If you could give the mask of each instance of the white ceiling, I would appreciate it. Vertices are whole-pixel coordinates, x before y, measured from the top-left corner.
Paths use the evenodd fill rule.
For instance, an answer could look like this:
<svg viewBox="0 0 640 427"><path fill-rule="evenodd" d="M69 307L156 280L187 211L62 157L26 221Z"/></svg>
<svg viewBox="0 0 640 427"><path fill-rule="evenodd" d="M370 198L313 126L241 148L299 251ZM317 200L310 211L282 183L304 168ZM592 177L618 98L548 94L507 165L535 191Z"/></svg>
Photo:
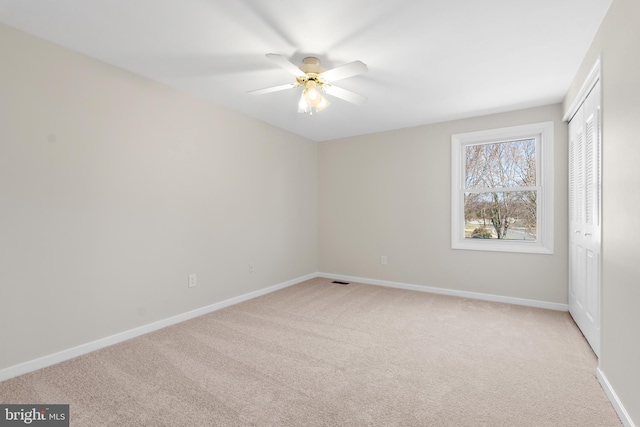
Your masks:
<svg viewBox="0 0 640 427"><path fill-rule="evenodd" d="M0 22L130 71L164 83L316 141L332 139L561 102L612 0L327 0L316 2L281 0L0 0ZM334 98L329 108L310 117L296 111L301 88L256 96L248 95L246 91L294 82L294 77L265 57L266 52L282 54L298 65L305 56L318 56L327 69L359 59L370 67L366 74L339 81L336 85L367 96L369 101L361 107Z"/></svg>

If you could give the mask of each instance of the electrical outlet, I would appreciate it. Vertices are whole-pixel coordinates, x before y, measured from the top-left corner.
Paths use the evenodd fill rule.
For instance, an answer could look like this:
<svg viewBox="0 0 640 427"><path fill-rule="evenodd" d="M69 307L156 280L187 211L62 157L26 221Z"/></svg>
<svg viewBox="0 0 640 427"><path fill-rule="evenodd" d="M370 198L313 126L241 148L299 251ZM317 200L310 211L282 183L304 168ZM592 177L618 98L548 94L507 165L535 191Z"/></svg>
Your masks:
<svg viewBox="0 0 640 427"><path fill-rule="evenodd" d="M387 265L387 256L383 256L385 255L381 256L381 264L383 265Z"/></svg>
<svg viewBox="0 0 640 427"><path fill-rule="evenodd" d="M197 284L197 275L195 274L189 274L188 279L188 287L191 288L196 286Z"/></svg>
<svg viewBox="0 0 640 427"><path fill-rule="evenodd" d="M253 273L255 270L255 266L253 262L249 262L249 273Z"/></svg>

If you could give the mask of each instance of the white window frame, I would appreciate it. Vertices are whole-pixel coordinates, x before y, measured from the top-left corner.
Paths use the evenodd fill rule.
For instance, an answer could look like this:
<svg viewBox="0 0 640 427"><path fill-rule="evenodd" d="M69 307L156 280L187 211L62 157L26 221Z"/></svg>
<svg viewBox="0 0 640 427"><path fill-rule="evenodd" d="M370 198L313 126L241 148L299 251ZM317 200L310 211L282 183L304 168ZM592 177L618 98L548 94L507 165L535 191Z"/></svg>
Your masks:
<svg viewBox="0 0 640 427"><path fill-rule="evenodd" d="M545 122L480 131L456 134L452 135L452 183L451 206L452 211L451 236L453 249L545 254L554 254L554 237L553 150L554 122ZM490 239L472 239L464 237L464 198L465 190L466 146L487 143L494 143L505 142L524 139L535 139L536 153L536 188L538 192L537 201L537 239L533 241L521 241Z"/></svg>

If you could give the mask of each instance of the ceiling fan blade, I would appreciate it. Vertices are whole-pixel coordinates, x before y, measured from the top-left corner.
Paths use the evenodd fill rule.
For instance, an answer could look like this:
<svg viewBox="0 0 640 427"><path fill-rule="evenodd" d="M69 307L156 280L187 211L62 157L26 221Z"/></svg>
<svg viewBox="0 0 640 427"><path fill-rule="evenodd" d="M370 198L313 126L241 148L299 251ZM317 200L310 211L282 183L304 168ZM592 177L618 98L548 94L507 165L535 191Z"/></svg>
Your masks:
<svg viewBox="0 0 640 427"><path fill-rule="evenodd" d="M269 53L265 56L292 74L298 77L306 77L306 74L295 65L281 55L272 53Z"/></svg>
<svg viewBox="0 0 640 427"><path fill-rule="evenodd" d="M323 81L328 82L332 82L350 77L366 72L369 68L362 62L358 60L326 71L319 74L319 76Z"/></svg>
<svg viewBox="0 0 640 427"><path fill-rule="evenodd" d="M257 95L269 93L288 89L297 87L300 85L292 83L288 84L272 87L261 89L254 90L246 92L249 94L256 95Z"/></svg>
<svg viewBox="0 0 640 427"><path fill-rule="evenodd" d="M366 103L367 97L335 86L329 85L323 85L323 89L326 93L349 102L359 105Z"/></svg>

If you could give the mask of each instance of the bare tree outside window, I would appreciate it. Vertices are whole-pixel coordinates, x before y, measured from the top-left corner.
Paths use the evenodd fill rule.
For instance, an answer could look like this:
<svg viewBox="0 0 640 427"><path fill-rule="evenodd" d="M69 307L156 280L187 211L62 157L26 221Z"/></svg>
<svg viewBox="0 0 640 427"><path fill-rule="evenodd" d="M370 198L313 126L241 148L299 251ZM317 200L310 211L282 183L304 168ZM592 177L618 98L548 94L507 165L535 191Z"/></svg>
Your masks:
<svg viewBox="0 0 640 427"><path fill-rule="evenodd" d="M537 236L536 139L524 139L519 140L491 143L471 144L465 146L464 207L465 238L536 241Z"/></svg>

